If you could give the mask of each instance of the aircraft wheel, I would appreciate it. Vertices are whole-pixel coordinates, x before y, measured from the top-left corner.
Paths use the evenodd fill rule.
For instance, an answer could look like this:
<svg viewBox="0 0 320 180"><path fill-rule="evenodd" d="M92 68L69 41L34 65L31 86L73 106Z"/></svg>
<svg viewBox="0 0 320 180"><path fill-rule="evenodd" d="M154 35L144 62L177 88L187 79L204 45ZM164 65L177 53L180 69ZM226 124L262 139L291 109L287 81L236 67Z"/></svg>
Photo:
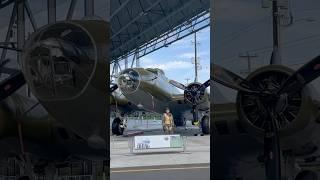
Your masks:
<svg viewBox="0 0 320 180"><path fill-rule="evenodd" d="M123 129L120 125L121 121L120 118L115 118L112 123L112 133L116 135L123 135L124 127Z"/></svg>
<svg viewBox="0 0 320 180"><path fill-rule="evenodd" d="M202 120L201 121L201 127L203 134L210 134L210 120L208 116L203 116Z"/></svg>

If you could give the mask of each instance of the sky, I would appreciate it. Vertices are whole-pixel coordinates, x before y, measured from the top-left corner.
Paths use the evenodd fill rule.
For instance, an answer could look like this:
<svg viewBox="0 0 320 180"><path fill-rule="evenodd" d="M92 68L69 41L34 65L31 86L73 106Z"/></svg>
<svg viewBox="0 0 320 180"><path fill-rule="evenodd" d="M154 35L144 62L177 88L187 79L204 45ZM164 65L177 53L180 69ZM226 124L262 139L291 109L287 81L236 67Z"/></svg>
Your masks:
<svg viewBox="0 0 320 180"><path fill-rule="evenodd" d="M173 43L167 47L162 48L154 52L140 58L140 66L144 68L157 68L162 69L167 77L181 83L186 84L188 79L188 83L195 80L194 65L192 63L192 59L195 55L194 54L194 34L192 34L180 40ZM197 42L199 43L197 47L197 56L200 61L200 65L201 67L198 71L198 82L204 82L209 79L210 71L210 27L209 27L197 32ZM129 64L131 63L131 59L129 57ZM120 65L124 66L122 61Z"/></svg>
<svg viewBox="0 0 320 180"><path fill-rule="evenodd" d="M250 0L224 0L222 1L215 1L214 10L215 14L214 18L215 20L213 33L211 35L214 40L212 44L212 62L221 65L243 77L247 77L248 63L247 58L238 57L248 52L251 55L256 55L256 57L250 59L252 68L251 72L258 68L269 64L272 47L272 29L271 8L262 8L262 1ZM282 60L282 64L288 66L293 69L297 69L308 61L320 54L320 1L316 0L290 0L289 11L282 11L286 16L285 12L291 12L292 18L292 24L280 26L280 43ZM228 101L235 101L236 92L216 84L213 89L214 93L222 95ZM320 77L312 83L318 87L320 86ZM216 103L221 100L217 94L215 98ZM281 23L285 24L285 18L283 18Z"/></svg>

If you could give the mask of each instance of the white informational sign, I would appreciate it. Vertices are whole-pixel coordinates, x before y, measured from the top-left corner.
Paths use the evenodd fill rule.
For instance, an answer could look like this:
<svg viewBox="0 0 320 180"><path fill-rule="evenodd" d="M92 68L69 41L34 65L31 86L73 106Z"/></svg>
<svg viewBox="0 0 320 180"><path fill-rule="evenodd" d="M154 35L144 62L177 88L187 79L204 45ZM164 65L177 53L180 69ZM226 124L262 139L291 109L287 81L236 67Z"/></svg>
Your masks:
<svg viewBox="0 0 320 180"><path fill-rule="evenodd" d="M155 135L153 136L135 136L134 139L134 149L136 150L151 149L155 149L174 148L182 148L184 144L183 141L182 137L179 135Z"/></svg>

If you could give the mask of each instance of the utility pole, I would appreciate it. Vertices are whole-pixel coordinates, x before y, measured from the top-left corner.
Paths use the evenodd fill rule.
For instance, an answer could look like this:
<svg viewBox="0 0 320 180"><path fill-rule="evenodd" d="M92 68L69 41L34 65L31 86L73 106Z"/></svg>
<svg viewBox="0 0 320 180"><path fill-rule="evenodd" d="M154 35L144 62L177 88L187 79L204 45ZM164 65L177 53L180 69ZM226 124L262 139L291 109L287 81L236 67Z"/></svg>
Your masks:
<svg viewBox="0 0 320 180"><path fill-rule="evenodd" d="M263 4L262 7L265 8L272 8L272 18L273 34L272 39L273 37L273 48L271 57L270 64L280 64L282 63L281 56L281 50L280 43L281 39L280 24L282 24L282 26L288 26L292 24L293 22L293 17L291 12L290 1L291 0L262 0Z"/></svg>
<svg viewBox="0 0 320 180"><path fill-rule="evenodd" d="M273 50L271 58L270 64L281 64L281 60L279 42L279 19L278 4L278 0L273 0L272 3L272 8L273 26Z"/></svg>
<svg viewBox="0 0 320 180"><path fill-rule="evenodd" d="M248 71L247 72L248 74L252 71L251 62L251 58L255 58L259 56L256 54L250 54L248 51L244 54L239 54L239 57L242 58L247 58L248 69L247 67Z"/></svg>
<svg viewBox="0 0 320 180"><path fill-rule="evenodd" d="M191 62L195 64L194 68L195 72L195 78L194 82L198 82L198 70L199 64L197 54L197 45L201 43L198 43L197 40L197 34L195 31L194 36L194 42L191 43L194 43L194 54L195 54L194 58L194 62Z"/></svg>
<svg viewBox="0 0 320 180"><path fill-rule="evenodd" d="M186 78L184 79L188 82L186 83L188 86L188 83L190 79L191 78Z"/></svg>

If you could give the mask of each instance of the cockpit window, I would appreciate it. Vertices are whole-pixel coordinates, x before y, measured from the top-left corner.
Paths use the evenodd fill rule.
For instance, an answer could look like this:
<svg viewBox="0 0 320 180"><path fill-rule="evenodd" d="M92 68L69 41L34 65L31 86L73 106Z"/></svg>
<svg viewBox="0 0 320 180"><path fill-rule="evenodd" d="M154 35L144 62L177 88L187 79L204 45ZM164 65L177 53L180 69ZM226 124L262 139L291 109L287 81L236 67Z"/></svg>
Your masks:
<svg viewBox="0 0 320 180"><path fill-rule="evenodd" d="M157 75L164 75L164 74L163 70L156 68L147 68L146 70L153 73Z"/></svg>
<svg viewBox="0 0 320 180"><path fill-rule="evenodd" d="M93 43L88 35L78 27L70 24L58 24L51 28L45 29L39 34L35 42L32 43L26 54L24 68L26 68L26 74L30 80L29 84L36 94L37 97L43 100L47 100L59 98L71 98L79 94L86 85L90 77L94 71L95 60L95 49ZM71 31L68 34L64 33L66 29Z"/></svg>

